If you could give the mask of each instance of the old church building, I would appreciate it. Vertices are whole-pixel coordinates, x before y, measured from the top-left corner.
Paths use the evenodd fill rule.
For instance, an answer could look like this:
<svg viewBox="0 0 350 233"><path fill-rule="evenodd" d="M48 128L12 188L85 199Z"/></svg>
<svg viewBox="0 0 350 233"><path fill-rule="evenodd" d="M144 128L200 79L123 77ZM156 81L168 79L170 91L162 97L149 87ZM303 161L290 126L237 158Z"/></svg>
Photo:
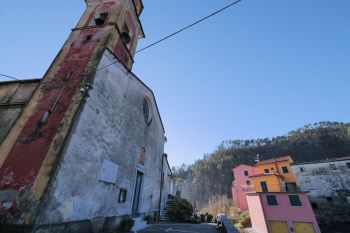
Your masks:
<svg viewBox="0 0 350 233"><path fill-rule="evenodd" d="M98 225L102 227L115 227L123 216L138 217L149 216L158 217L169 193L169 188L171 173L164 149L165 133L153 91L131 72L137 42L144 34L139 17L143 9L142 0L86 0L87 8L83 15L42 79L0 83L0 230L28 232L90 232Z"/></svg>

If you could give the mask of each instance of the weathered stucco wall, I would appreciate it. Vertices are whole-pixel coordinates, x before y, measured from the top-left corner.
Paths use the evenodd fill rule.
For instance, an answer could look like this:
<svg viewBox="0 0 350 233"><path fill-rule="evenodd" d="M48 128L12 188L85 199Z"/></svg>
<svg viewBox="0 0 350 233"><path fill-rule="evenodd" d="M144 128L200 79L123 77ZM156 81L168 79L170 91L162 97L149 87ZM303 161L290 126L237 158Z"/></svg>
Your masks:
<svg viewBox="0 0 350 233"><path fill-rule="evenodd" d="M346 163L350 163L350 159L347 160L339 161L333 161L318 163L303 164L293 165L292 167L293 171L296 176L298 185L301 190L309 192L309 196L317 219L320 223L343 222L350 222L350 207L349 203L350 197L350 170Z"/></svg>
<svg viewBox="0 0 350 233"><path fill-rule="evenodd" d="M308 164L292 165L293 171L296 174L298 185L303 191L310 191L309 195L317 197L338 196L337 190L350 190L350 170L345 163L350 163L350 159L343 161L334 161L319 163ZM335 169L330 168L331 164L334 164Z"/></svg>
<svg viewBox="0 0 350 233"><path fill-rule="evenodd" d="M134 52L138 39L144 36L140 22L136 13L133 1L91 0L84 14L44 76L30 100L0 146L0 224L31 225L35 223L38 204L42 207L41 200L53 176L57 172L56 167L71 131L71 127L74 123L84 102L85 94L81 91L81 84L93 78L102 55L106 48L114 52L115 56L123 59L122 63L131 70ZM120 36L123 31L128 31L132 41L128 44L120 43L122 41ZM8 119L19 113L17 111L12 114L4 115Z"/></svg>
<svg viewBox="0 0 350 233"><path fill-rule="evenodd" d="M15 82L6 82L0 83L0 145L17 119L19 115L22 111L24 107L34 91L37 87L40 80L27 80L29 81Z"/></svg>
<svg viewBox="0 0 350 233"><path fill-rule="evenodd" d="M161 203L161 214L164 214L164 211L166 207L166 203L168 199L168 195L171 194L172 178L172 174L171 169L167 160L167 155L164 155L163 164L163 170L164 182L162 190Z"/></svg>
<svg viewBox="0 0 350 233"><path fill-rule="evenodd" d="M45 196L38 223L43 224L74 221L102 217L120 216L130 214L134 193L136 175L137 169L143 173L143 184L141 190L139 213L146 213L159 210L159 201L162 155L164 151L164 131L152 92L139 80L119 63L117 63L98 72L93 82L93 88L89 93L85 106L72 131L61 160L58 171L55 176L49 191ZM99 180L102 166L104 160L108 160L119 166L115 183L107 183ZM150 114L152 118L150 125L146 123L143 110L143 103L146 98L149 102ZM112 55L106 50L99 67L103 67L115 61ZM118 203L120 188L128 190L125 203ZM144 166L139 163L142 147L146 148Z"/></svg>

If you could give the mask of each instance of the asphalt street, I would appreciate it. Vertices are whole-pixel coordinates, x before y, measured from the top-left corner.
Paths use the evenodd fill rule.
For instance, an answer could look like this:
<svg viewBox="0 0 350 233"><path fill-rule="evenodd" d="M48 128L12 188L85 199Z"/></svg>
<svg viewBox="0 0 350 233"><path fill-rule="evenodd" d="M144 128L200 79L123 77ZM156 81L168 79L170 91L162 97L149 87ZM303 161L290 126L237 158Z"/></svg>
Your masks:
<svg viewBox="0 0 350 233"><path fill-rule="evenodd" d="M138 231L138 233L220 233L221 231L217 229L215 224L204 224L206 223L200 224L174 224L170 223L168 224L155 224L145 229Z"/></svg>

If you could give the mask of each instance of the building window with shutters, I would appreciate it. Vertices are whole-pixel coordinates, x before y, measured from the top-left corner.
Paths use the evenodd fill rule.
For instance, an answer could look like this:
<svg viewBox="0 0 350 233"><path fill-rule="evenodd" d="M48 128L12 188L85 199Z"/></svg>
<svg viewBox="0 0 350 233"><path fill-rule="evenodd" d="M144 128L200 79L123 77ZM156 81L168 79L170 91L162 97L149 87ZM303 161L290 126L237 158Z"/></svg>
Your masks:
<svg viewBox="0 0 350 233"><path fill-rule="evenodd" d="M288 195L288 196L291 206L302 206L302 205L299 195Z"/></svg>
<svg viewBox="0 0 350 233"><path fill-rule="evenodd" d="M275 195L266 195L266 197L268 205L273 206L277 206L278 204L277 199Z"/></svg>

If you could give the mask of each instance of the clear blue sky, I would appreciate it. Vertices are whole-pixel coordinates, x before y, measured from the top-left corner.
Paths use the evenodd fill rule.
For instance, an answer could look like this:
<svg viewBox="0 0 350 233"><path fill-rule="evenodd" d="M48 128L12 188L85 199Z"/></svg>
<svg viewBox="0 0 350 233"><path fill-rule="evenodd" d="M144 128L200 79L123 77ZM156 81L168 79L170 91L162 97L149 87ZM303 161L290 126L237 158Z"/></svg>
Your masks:
<svg viewBox="0 0 350 233"><path fill-rule="evenodd" d="M326 120L350 122L350 0L293 0L288 1L274 0L244 0L237 5L203 23L137 55L133 70L155 93L166 130L168 141L166 148L172 165L179 165L183 162L190 163L215 149L220 142L227 139L269 137L285 134L291 130L309 123ZM6 1L0 4L0 72L22 78L39 78L43 75L81 15L85 7L84 0L54 1L38 0L36 1ZM144 0L145 9L141 18L147 38L139 43L140 48L232 2L228 0L181 0L177 1L163 0Z"/></svg>

